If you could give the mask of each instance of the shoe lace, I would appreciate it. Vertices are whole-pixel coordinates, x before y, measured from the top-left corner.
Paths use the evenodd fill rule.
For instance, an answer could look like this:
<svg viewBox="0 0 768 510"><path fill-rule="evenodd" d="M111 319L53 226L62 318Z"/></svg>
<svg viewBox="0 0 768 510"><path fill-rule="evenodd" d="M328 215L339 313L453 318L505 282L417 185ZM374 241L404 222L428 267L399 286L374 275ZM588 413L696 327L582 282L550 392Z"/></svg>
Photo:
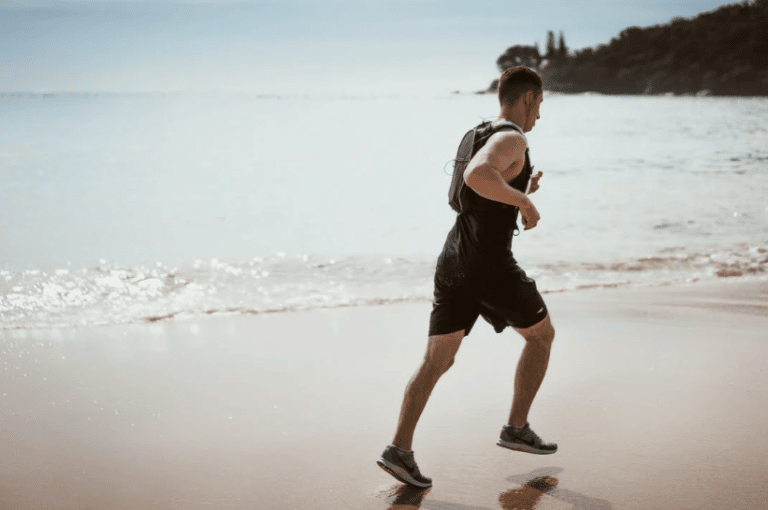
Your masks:
<svg viewBox="0 0 768 510"><path fill-rule="evenodd" d="M409 452L410 453L401 453L400 457L406 467L413 471L415 474L420 475L419 469L415 461L413 453Z"/></svg>
<svg viewBox="0 0 768 510"><path fill-rule="evenodd" d="M535 444L541 444L544 442L543 441L534 431L529 428L527 428L527 432L532 439L537 443Z"/></svg>
<svg viewBox="0 0 768 510"><path fill-rule="evenodd" d="M543 444L542 440L534 431L530 429L529 425L525 425L523 428L517 429L510 427L509 431L513 437L516 436L523 439L527 441L533 441L534 444Z"/></svg>

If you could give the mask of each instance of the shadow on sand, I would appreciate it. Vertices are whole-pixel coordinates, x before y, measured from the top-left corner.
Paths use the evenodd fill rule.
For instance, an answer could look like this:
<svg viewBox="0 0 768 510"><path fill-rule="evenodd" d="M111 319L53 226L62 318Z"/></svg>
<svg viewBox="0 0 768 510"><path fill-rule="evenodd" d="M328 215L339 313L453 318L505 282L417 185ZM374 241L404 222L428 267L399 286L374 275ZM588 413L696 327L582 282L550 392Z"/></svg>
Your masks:
<svg viewBox="0 0 768 510"><path fill-rule="evenodd" d="M499 495L499 502L503 510L534 510L544 495L561 501L570 505L575 510L611 510L612 506L608 501L589 497L570 490L557 488L559 481L555 476L564 470L556 467L538 468L528 473L508 477L507 481L520 485L520 487L509 490ZM419 509L440 510L493 510L486 507L470 506L449 502L426 499L426 495L430 492L430 488L422 489L407 485L400 485L390 491L387 498L390 505L389 510L415 510Z"/></svg>

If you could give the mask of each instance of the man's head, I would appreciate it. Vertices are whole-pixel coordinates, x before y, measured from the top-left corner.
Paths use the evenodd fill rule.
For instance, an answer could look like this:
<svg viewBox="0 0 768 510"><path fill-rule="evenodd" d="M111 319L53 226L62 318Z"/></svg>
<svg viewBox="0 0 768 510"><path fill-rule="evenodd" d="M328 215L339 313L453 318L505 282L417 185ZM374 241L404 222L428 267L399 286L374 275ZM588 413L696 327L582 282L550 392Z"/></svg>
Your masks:
<svg viewBox="0 0 768 510"><path fill-rule="evenodd" d="M539 115L539 106L543 98L543 85L542 78L534 71L527 67L517 66L506 70L499 79L498 90L498 96L502 112L513 113L514 119L509 119L521 126L525 132L530 131Z"/></svg>

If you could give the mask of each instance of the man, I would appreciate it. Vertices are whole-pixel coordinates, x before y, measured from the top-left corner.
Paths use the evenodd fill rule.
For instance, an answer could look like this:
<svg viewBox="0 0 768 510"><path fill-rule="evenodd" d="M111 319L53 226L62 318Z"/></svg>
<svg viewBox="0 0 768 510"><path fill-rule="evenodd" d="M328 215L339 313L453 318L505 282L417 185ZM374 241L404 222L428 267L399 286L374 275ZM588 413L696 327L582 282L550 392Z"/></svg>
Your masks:
<svg viewBox="0 0 768 510"><path fill-rule="evenodd" d="M505 128L494 132L471 159L464 173L464 185L460 193L461 212L448 236L436 266L434 300L430 321L428 345L424 359L407 386L394 439L376 463L400 481L419 487L431 487L431 480L420 473L411 450L412 439L417 422L437 381L450 367L464 337L468 334L480 315L500 333L507 326L512 326L526 341L516 370L513 402L507 425L503 426L497 445L519 451L538 454L555 453L557 445L544 443L531 429L527 420L529 410L546 372L554 331L545 304L532 279L528 278L512 256L511 245L519 211L525 231L534 228L541 217L527 194L537 191L542 172L532 175L525 134L534 127L543 98L541 77L526 67L515 67L504 72L499 81L498 90L501 112L494 125L505 124Z"/></svg>

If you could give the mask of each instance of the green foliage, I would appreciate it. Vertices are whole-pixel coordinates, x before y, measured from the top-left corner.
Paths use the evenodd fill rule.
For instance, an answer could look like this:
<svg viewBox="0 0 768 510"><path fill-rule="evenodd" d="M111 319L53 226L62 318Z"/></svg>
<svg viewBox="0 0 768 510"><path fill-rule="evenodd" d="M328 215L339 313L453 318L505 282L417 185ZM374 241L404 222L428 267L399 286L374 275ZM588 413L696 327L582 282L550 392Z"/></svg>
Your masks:
<svg viewBox="0 0 768 510"><path fill-rule="evenodd" d="M557 48L552 30L548 33L545 65L540 69L548 89L572 92L594 91L604 93L709 93L717 95L768 95L768 0L751 0L724 6L689 19L675 18L666 24L647 27L630 27L623 30L607 44L578 50L569 54L562 31ZM539 59L520 59L522 64L538 68L543 60ZM513 48L532 48L516 46L507 50L506 56ZM497 63L502 69L502 56Z"/></svg>
<svg viewBox="0 0 768 510"><path fill-rule="evenodd" d="M568 57L568 50L565 41L564 35L562 30L559 35L559 39L558 46L556 54L558 59L564 59Z"/></svg>
<svg viewBox="0 0 768 510"><path fill-rule="evenodd" d="M533 46L517 45L509 48L497 59L497 65L501 73L512 67L521 65L532 68L538 68L542 60L537 44Z"/></svg>
<svg viewBox="0 0 768 510"><path fill-rule="evenodd" d="M545 58L549 59L554 57L557 52L555 44L555 37L553 31L548 31L547 38L546 51Z"/></svg>

